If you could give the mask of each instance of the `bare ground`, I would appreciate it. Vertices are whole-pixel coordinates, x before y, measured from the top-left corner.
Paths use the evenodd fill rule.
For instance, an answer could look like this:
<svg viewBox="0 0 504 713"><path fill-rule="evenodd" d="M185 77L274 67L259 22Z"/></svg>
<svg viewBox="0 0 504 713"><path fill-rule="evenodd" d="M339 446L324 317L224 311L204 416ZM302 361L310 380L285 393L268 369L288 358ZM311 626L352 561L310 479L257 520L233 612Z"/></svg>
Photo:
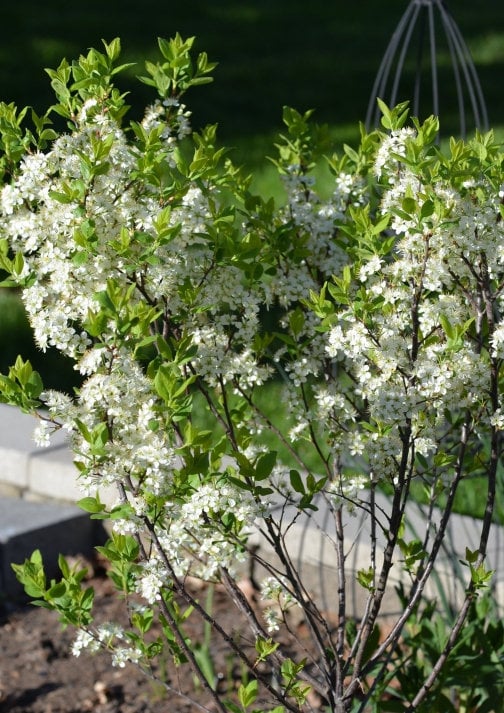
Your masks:
<svg viewBox="0 0 504 713"><path fill-rule="evenodd" d="M75 634L73 629L62 629L56 614L45 609L28 605L17 608L3 617L0 623L0 712L5 713L122 713L158 713L184 709L167 705L167 696L131 664L122 669L112 667L110 657L106 652L91 656L83 653L79 658L74 657L70 650ZM96 576L91 582L97 591L97 614L100 620L116 621L121 610L106 579Z"/></svg>
<svg viewBox="0 0 504 713"><path fill-rule="evenodd" d="M161 684L150 679L131 663L122 668L112 667L110 654L105 653L90 655L84 652L77 658L72 655L71 647L76 632L73 628L62 629L56 613L29 605L21 605L4 612L0 617L0 713L196 713L200 708L166 690ZM122 622L125 616L124 608L107 577L102 572L92 576L86 586L90 584L95 588L95 621ZM242 671L238 663L225 657L217 646L215 652L215 665L219 680L219 689L231 698L240 684ZM212 614L229 630L236 626L236 613L229 605L229 601L216 590L214 597ZM192 674L186 665L178 669L168 667L162 673L166 681L175 688L195 692ZM211 699L204 691L196 689L196 700L210 711L214 709ZM304 638L303 623L298 621L297 630L300 639ZM195 630L194 641L201 641L202 632ZM201 598L206 596L202 590Z"/></svg>

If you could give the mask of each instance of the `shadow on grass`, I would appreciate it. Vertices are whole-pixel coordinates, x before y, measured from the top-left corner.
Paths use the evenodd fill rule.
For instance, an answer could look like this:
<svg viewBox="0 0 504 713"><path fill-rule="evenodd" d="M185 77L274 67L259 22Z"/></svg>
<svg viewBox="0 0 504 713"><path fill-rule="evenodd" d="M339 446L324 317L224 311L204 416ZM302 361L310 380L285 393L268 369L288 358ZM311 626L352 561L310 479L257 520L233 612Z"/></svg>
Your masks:
<svg viewBox="0 0 504 713"><path fill-rule="evenodd" d="M57 389L70 393L82 382L82 377L73 369L73 361L63 356L53 348L43 352L35 345L32 331L27 320L22 302L16 292L0 287L0 373L6 374L19 354L25 361L29 360L35 370L39 372L46 389Z"/></svg>

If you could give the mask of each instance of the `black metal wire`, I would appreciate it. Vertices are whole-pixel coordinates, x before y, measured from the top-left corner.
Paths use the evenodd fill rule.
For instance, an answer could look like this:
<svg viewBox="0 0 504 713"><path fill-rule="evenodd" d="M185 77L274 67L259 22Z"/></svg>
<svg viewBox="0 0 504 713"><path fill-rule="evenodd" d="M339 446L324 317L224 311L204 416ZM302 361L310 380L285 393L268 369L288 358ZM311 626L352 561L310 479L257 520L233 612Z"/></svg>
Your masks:
<svg viewBox="0 0 504 713"><path fill-rule="evenodd" d="M390 106L395 106L399 101L410 100L413 115L419 116L421 111L422 81L426 54L430 65L431 101L427 112L440 117L440 80L438 74L439 65L437 40L439 35L436 19L441 19L437 23L443 30L453 71L460 126L460 135L465 137L470 116L474 127L484 131L488 129L488 115L481 87L471 55L457 25L443 0L411 0L399 22L392 36L381 63L372 89L366 117L366 126L368 130L379 125L380 113L376 99L380 98ZM401 93L405 71L406 61L411 48L413 36L417 42L414 83L412 92L405 95Z"/></svg>

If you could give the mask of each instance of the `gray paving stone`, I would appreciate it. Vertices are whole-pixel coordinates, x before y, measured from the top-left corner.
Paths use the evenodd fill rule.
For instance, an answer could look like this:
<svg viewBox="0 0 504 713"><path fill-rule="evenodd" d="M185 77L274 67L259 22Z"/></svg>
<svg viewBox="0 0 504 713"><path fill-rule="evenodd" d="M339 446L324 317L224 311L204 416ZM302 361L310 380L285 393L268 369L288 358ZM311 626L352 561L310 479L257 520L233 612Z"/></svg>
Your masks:
<svg viewBox="0 0 504 713"><path fill-rule="evenodd" d="M75 507L58 503L42 502L35 503L21 499L0 497L0 595L2 599L13 600L21 597L23 593L22 587L17 581L10 563L21 563L30 556L34 549L41 549L48 576L53 577L58 574L57 562L59 552L66 555L89 554L93 546L103 539L99 530L99 523L89 519L87 514Z"/></svg>
<svg viewBox="0 0 504 713"><path fill-rule="evenodd" d="M33 453L28 464L28 477L27 488L30 493L48 498L62 500L73 503L84 496L77 483L77 471L73 464L73 457L66 443L61 447L49 448Z"/></svg>
<svg viewBox="0 0 504 713"><path fill-rule="evenodd" d="M18 409L4 404L0 404L0 481L26 489L30 488L30 464L33 459L49 453L55 454L59 451L64 452L69 457L68 450L64 434L60 433L55 434L50 448L46 449L36 446L33 439L33 433L37 423L35 418L29 415L21 413Z"/></svg>
<svg viewBox="0 0 504 713"><path fill-rule="evenodd" d="M284 510L285 521L292 521L284 540L291 560L295 565L309 594L315 597L324 609L334 611L337 604L338 578L334 523L329 510L320 499L317 512L296 517L295 509ZM469 570L460 563L466 559L466 547L472 550L478 550L481 531L481 522L470 517L452 514L435 566L435 571L424 591L426 597L442 602L444 598L453 606L458 606L462 602L469 579ZM346 514L344 520L345 575L347 588L347 613L357 618L362 615L367 593L356 581L356 572L362 569L367 570L372 564L370 529L370 516L362 510L353 517ZM494 525L491 529L487 548L486 567L495 571L491 586L497 603L504 614L504 528ZM408 577L403 570L400 552L396 552L396 557L389 578L389 587L381 612L383 616L393 616L401 611L401 604L393 589L401 583L408 585ZM406 517L407 539L424 538L428 527L427 518L421 507L412 502L407 508ZM254 537L255 544L261 548L263 556L274 564L278 564L266 539L258 533ZM386 539L377 528L375 554L378 568L381 564ZM387 497L377 494L376 499L383 520L390 507ZM434 511L430 528L432 538L441 515L441 511Z"/></svg>

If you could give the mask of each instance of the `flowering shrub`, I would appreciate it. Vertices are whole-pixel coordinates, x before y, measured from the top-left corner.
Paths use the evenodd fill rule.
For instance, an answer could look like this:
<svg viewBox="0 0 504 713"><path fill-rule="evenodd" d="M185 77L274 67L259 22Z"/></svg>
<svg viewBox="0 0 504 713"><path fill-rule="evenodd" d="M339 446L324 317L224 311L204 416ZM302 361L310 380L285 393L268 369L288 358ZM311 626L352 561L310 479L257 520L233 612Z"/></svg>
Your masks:
<svg viewBox="0 0 504 713"><path fill-rule="evenodd" d="M484 563L491 519L502 430L501 371L504 343L503 157L489 132L466 143L453 140L445 154L436 146L437 120L407 126L406 106L382 107L384 132L363 133L360 148L328 157L332 178L328 197L319 196L312 172L328 145L325 130L312 124L310 116L286 107L276 163L287 193L283 206L251 193L249 180L217 146L215 126L191 134L190 113L181 101L187 89L210 80L211 65L204 53L192 59L192 41L159 39L160 62L146 64L145 81L158 95L141 120L126 122L126 98L114 84L120 48L118 39L48 73L58 102L42 117L10 105L0 105L3 186L0 198L0 265L8 283L19 286L40 349L53 346L72 359L84 382L74 394L45 390L37 373L21 358L0 381L0 399L37 415L36 441L45 446L58 428L67 431L84 493L81 508L110 523L110 540L100 550L110 564L109 575L129 612L130 627L93 624L93 591L82 587L85 572L60 560L62 580L47 582L39 552L15 569L30 596L79 629L72 653L109 649L117 666L131 660L155 676L157 659L170 656L177 665L188 665L219 711L310 709L316 694L329 711L416 710L433 689L436 704L451 705L435 687L436 677L456 641L472 601L491 576ZM467 551L466 595L450 632L414 695L386 692L402 662L401 633L411 613L419 609L443 539L459 482L476 470L488 476L487 508L477 552ZM320 507L330 513L334 529L324 534L331 541L339 585L333 599L338 622L332 629L317 597L307 589L287 544L293 524L306 522ZM220 694L185 632L188 616L204 621L248 673L236 696ZM220 584L248 628L229 632L191 592L188 576ZM370 520L369 558L356 573L344 566L352 545L345 540L345 521L360 509ZM378 621L393 568L402 568L408 587L404 611L381 636ZM413 482L423 482L431 510L423 532L412 540L403 525ZM312 639L301 660L285 644L292 608L300 608ZM245 596L238 581L251 562L257 564L265 607ZM350 588L357 582L368 597L358 622L349 615ZM183 697L192 696L173 680L163 685ZM250 537L259 531L275 558ZM385 507L376 500L383 486L391 495ZM65 131L52 128L55 113L67 123ZM267 402L271 383L279 397ZM437 517L433 505L444 503Z"/></svg>

